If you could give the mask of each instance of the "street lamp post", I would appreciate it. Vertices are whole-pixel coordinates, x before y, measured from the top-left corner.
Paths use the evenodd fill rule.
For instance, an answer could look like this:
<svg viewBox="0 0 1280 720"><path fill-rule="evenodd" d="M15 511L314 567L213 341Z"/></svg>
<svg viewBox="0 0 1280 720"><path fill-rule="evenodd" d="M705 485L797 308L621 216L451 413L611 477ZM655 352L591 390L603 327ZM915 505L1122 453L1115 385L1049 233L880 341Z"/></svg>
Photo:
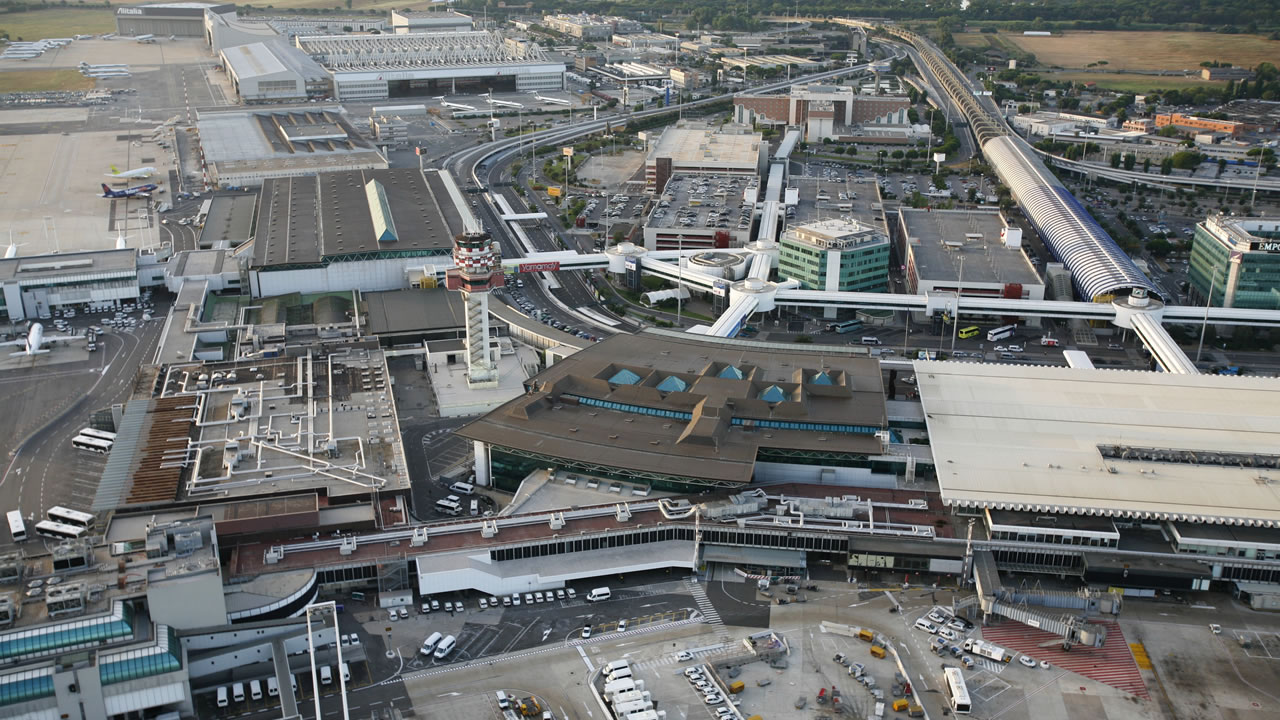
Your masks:
<svg viewBox="0 0 1280 720"><path fill-rule="evenodd" d="M1216 287L1216 270L1211 270L1211 286L1205 304L1204 316L1196 356L1196 364L1200 361L1206 332L1210 306L1211 306L1213 293Z"/></svg>

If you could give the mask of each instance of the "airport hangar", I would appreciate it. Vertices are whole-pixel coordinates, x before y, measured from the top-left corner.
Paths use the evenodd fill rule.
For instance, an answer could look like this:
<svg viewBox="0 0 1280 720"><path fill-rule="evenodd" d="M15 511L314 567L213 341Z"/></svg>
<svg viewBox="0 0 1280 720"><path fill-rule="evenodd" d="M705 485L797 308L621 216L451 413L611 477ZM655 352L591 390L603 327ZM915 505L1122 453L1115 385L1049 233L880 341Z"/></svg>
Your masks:
<svg viewBox="0 0 1280 720"><path fill-rule="evenodd" d="M116 25L118 34L127 36L148 35L191 37L205 37L205 11L215 14L235 13L235 5L192 2L175 2L124 6L116 9Z"/></svg>
<svg viewBox="0 0 1280 720"><path fill-rule="evenodd" d="M331 73L336 99L343 101L367 101L401 97L453 94L459 91L539 91L564 89L565 64L553 61L536 43L486 31L421 33L398 35L347 35L297 37L296 46Z"/></svg>

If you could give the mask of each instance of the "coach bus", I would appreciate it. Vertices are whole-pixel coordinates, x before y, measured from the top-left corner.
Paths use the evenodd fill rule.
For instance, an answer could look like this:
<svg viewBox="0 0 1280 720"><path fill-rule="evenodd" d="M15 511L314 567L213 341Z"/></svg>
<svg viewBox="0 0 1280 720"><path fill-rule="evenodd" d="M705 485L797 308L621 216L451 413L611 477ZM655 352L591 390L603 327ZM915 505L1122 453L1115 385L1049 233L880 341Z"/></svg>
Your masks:
<svg viewBox="0 0 1280 720"><path fill-rule="evenodd" d="M117 437L117 433L90 428L84 428L79 433L80 436L96 438L114 443Z"/></svg>
<svg viewBox="0 0 1280 720"><path fill-rule="evenodd" d="M42 536L55 539L74 539L79 538L86 534L86 528L73 526L51 521L40 521L35 527L36 533Z"/></svg>
<svg viewBox="0 0 1280 720"><path fill-rule="evenodd" d="M109 441L96 438L79 435L72 439L73 448L101 454L109 453L112 448L113 443Z"/></svg>
<svg viewBox="0 0 1280 720"><path fill-rule="evenodd" d="M831 323L827 328L829 332L835 332L840 334L844 334L857 331L862 329L863 325L861 321L855 319L839 323Z"/></svg>
<svg viewBox="0 0 1280 720"><path fill-rule="evenodd" d="M14 542L22 542L27 540L27 534L24 522L20 510L12 510L7 513L7 520L11 535Z"/></svg>
<svg viewBox="0 0 1280 720"><path fill-rule="evenodd" d="M93 524L94 518L92 514L74 510L60 506L53 506L47 512L48 521L79 527L86 528Z"/></svg>
<svg viewBox="0 0 1280 720"><path fill-rule="evenodd" d="M959 330L958 334L960 339L967 339L975 337L980 334L980 328L977 326L970 326Z"/></svg>
<svg viewBox="0 0 1280 720"><path fill-rule="evenodd" d="M957 714L969 714L971 710L971 702L966 683L959 668L949 667L944 669L943 683L948 702L952 711Z"/></svg>
<svg viewBox="0 0 1280 720"><path fill-rule="evenodd" d="M987 337L988 341L994 342L1011 337L1016 331L1018 326L1016 324L1003 326L988 331Z"/></svg>

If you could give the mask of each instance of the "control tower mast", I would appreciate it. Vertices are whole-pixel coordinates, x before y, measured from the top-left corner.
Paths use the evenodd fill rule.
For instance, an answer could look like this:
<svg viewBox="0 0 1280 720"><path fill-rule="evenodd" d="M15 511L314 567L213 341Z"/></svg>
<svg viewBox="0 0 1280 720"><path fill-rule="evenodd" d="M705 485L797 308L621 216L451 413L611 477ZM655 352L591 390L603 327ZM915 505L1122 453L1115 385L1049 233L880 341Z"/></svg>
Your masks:
<svg viewBox="0 0 1280 720"><path fill-rule="evenodd" d="M468 372L467 382L470 388L498 387L498 368L489 333L488 292L504 285L500 250L497 243L477 225L454 237L453 258L455 266L446 272L446 289L461 291L464 297Z"/></svg>

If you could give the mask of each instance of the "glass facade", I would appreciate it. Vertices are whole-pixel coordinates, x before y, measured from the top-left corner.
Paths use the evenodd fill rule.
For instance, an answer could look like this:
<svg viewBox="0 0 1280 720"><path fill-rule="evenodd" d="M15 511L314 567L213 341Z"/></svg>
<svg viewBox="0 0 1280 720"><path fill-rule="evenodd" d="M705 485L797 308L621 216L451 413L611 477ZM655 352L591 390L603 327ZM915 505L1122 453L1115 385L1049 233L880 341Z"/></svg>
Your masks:
<svg viewBox="0 0 1280 720"><path fill-rule="evenodd" d="M862 244L838 250L839 266L836 291L888 292L888 273L889 245L886 241ZM779 277L795 279L800 282L804 289L827 290L827 274L828 250L816 248L805 243L790 240L784 235L779 250Z"/></svg>
<svg viewBox="0 0 1280 720"><path fill-rule="evenodd" d="M132 638L134 634L134 606L117 600L110 615L94 618L48 625L37 628L12 632L0 636L0 661L14 661L59 654L67 651L84 648L96 648L108 641Z"/></svg>
<svg viewBox="0 0 1280 720"><path fill-rule="evenodd" d="M181 669L180 648L175 632L169 626L159 625L157 629L158 640L155 646L105 655L99 658L99 671L102 684L107 685L171 672Z"/></svg>
<svg viewBox="0 0 1280 720"><path fill-rule="evenodd" d="M47 667L34 670L24 671L0 676L0 706L26 702L54 695L53 668Z"/></svg>
<svg viewBox="0 0 1280 720"><path fill-rule="evenodd" d="M1189 281L1199 299L1203 301L1212 292L1211 305L1223 306L1229 287L1230 256L1237 246L1229 240L1219 239L1203 222L1195 226L1189 265ZM1236 278L1231 307L1247 309L1280 310L1280 252L1249 250L1241 254L1239 274ZM1268 233L1258 232L1259 239L1267 239ZM1238 247L1244 247L1243 241Z"/></svg>

